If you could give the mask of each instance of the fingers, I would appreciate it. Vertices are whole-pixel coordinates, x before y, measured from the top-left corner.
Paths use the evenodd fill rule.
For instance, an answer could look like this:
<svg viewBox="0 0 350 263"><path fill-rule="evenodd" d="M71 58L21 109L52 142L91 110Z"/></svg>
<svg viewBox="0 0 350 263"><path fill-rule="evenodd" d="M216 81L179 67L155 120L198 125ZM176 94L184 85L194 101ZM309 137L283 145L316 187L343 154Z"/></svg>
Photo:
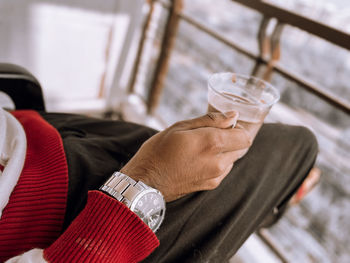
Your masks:
<svg viewBox="0 0 350 263"><path fill-rule="evenodd" d="M248 148L252 145L252 140L248 133L243 129L224 129L222 130L218 130L219 136L221 136L221 140L224 142L222 145L220 152L224 153L227 152L231 152Z"/></svg>
<svg viewBox="0 0 350 263"><path fill-rule="evenodd" d="M203 176L201 179L212 179L218 177L222 175L227 175L232 168L236 160L236 156L237 156L236 152L231 152L229 153L219 154L212 158L208 161L209 164L206 169L207 169L208 173L206 173L206 177Z"/></svg>
<svg viewBox="0 0 350 263"><path fill-rule="evenodd" d="M237 121L238 117L238 112L234 111L230 112L228 112L224 114L220 112L210 112L203 116L193 119L180 122L174 125L182 129L195 129L205 127L226 128L230 127L234 127Z"/></svg>
<svg viewBox="0 0 350 263"><path fill-rule="evenodd" d="M219 174L217 174L217 175L203 180L198 183L198 190L211 190L215 189L220 185L223 180L229 173L232 169L234 164L233 163L229 163L223 171Z"/></svg>
<svg viewBox="0 0 350 263"><path fill-rule="evenodd" d="M227 161L227 163L234 163L239 159L245 154L247 149L243 149L241 150L233 151L229 152L225 152L225 153L218 154L218 158L222 158L220 159Z"/></svg>
<svg viewBox="0 0 350 263"><path fill-rule="evenodd" d="M247 132L243 129L235 129L237 128L228 129L204 128L200 128L198 129L186 132L192 132L195 136L199 142L197 147L201 147L203 151L210 153L219 153L230 152L248 148L251 146L251 139Z"/></svg>
<svg viewBox="0 0 350 263"><path fill-rule="evenodd" d="M193 140L200 141L199 146L202 147L205 151L218 152L216 153L234 151L250 147L251 143L251 139L247 132L243 129L231 129L232 126L235 126L238 118L238 113L234 111L225 114L225 115L219 112L210 112L205 115L195 119L178 122L168 129L175 131L185 132L189 132L194 135Z"/></svg>

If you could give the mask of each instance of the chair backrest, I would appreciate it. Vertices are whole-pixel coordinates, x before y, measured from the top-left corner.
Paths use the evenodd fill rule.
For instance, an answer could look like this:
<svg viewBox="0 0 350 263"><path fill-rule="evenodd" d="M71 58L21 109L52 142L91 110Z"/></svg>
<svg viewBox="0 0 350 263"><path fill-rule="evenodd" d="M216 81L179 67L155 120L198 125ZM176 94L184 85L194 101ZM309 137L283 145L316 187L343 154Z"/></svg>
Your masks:
<svg viewBox="0 0 350 263"><path fill-rule="evenodd" d="M31 109L41 111L45 111L45 105L42 90L39 82L30 72L23 68L14 64L0 63L0 91L4 92L11 98L15 105L16 109Z"/></svg>

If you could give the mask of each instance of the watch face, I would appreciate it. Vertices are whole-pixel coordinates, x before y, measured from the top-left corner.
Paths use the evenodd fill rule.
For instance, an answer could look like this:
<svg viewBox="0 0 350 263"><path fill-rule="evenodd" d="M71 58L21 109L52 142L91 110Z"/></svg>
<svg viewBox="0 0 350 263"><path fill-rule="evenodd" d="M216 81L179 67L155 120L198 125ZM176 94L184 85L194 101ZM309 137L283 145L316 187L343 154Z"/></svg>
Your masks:
<svg viewBox="0 0 350 263"><path fill-rule="evenodd" d="M165 207L164 202L162 196L155 191L150 191L152 192L147 192L139 196L135 199L131 208L133 212L135 212L152 230L154 233L158 229L164 217Z"/></svg>

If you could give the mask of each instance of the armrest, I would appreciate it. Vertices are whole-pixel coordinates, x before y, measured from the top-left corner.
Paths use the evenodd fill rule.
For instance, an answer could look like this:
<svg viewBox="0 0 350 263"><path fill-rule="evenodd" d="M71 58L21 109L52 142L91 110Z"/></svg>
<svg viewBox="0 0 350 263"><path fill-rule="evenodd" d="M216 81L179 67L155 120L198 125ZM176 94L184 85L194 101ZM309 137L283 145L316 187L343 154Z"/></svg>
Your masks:
<svg viewBox="0 0 350 263"><path fill-rule="evenodd" d="M40 84L36 78L28 71L22 67L12 64L0 63L0 90L8 95L13 101L17 109L31 109L41 111L45 111L45 107L42 90Z"/></svg>

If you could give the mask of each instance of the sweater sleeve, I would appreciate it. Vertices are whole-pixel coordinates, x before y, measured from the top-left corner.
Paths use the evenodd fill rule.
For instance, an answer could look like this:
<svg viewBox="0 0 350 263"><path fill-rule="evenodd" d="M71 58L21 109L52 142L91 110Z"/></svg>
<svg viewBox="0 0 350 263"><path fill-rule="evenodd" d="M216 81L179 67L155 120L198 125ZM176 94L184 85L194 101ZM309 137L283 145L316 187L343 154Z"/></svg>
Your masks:
<svg viewBox="0 0 350 263"><path fill-rule="evenodd" d="M90 191L88 195L88 200L87 204L83 210L67 229L51 246L44 250L44 258L49 262L129 262L139 262L148 256L159 244L158 239L148 226L135 214L128 209L125 205L99 191Z"/></svg>

